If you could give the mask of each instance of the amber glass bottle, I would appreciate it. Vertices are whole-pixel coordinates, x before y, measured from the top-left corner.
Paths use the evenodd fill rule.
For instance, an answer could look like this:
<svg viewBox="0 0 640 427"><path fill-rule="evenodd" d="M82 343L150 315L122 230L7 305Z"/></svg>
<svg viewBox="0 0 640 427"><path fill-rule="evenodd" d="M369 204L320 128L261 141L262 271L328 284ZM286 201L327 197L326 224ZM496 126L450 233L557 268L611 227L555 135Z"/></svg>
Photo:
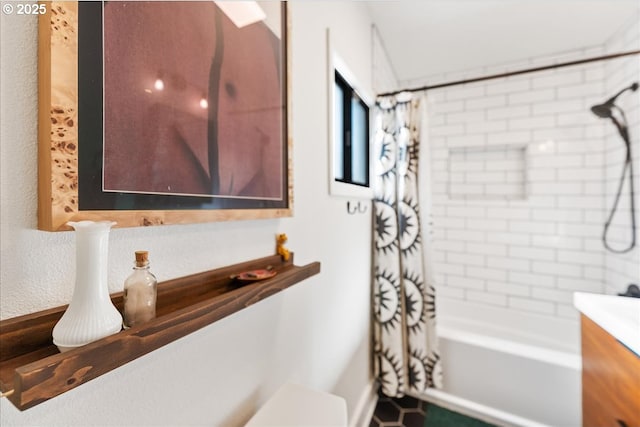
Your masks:
<svg viewBox="0 0 640 427"><path fill-rule="evenodd" d="M133 273L125 280L124 287L124 327L129 328L143 323L155 318L156 313L157 281L154 275L150 272L149 268L148 251L135 251L135 264Z"/></svg>

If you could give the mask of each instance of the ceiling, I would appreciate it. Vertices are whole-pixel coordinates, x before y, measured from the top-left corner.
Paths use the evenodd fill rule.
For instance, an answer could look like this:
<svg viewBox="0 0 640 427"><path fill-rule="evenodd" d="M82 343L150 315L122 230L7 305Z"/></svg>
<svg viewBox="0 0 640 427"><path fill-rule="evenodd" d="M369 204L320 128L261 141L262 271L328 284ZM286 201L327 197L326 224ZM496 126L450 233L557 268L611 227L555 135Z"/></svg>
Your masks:
<svg viewBox="0 0 640 427"><path fill-rule="evenodd" d="M443 73L497 65L543 55L560 53L572 50L602 46L620 27L636 17L640 6L640 0L413 0L367 1L375 25L382 40L399 82L421 79Z"/></svg>

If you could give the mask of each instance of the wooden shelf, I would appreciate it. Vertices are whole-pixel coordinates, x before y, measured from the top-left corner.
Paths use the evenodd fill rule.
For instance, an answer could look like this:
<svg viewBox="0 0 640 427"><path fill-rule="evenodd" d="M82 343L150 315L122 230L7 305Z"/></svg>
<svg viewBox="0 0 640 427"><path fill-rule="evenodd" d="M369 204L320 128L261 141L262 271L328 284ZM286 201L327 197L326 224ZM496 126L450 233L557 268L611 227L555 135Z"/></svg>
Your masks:
<svg viewBox="0 0 640 427"><path fill-rule="evenodd" d="M51 333L56 323L65 311L66 305L27 315L0 321L0 389L3 393L14 390L9 399L20 411L29 408L67 391L216 321L253 304L320 272L320 263L316 262L301 266L293 266L293 253L286 263L277 255L262 258L163 282L158 284L157 317L149 322L64 353L59 353L52 341ZM240 286L230 276L244 271L264 268L271 265L277 273L273 278ZM112 294L112 300L121 312L123 307L122 293Z"/></svg>

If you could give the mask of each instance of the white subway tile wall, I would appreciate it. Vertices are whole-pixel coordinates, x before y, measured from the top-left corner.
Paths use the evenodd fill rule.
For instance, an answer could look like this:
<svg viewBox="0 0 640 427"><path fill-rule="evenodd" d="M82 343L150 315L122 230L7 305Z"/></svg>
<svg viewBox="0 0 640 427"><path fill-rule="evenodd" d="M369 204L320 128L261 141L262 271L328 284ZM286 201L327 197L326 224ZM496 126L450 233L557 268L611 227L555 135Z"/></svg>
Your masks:
<svg viewBox="0 0 640 427"><path fill-rule="evenodd" d="M632 251L624 254L605 253L604 280L607 293L614 294L624 291L630 283L640 284L640 247L637 247ZM623 165L625 154L624 143L611 123L607 123L604 129L606 141L606 149L604 154L606 206L607 216L613 204ZM640 90L633 92L628 92L617 99L616 104L624 109L629 125L634 168L634 183L636 194L636 222L640 228ZM634 82L640 82L640 59L637 55L607 62L602 70L605 88L605 95L602 102ZM613 247L621 249L627 247L631 241L631 224L628 174L618 208L609 231L608 239ZM620 52L640 49L640 13L630 18L630 24L615 34L606 46L607 52ZM640 246L640 230L636 230L636 240Z"/></svg>
<svg viewBox="0 0 640 427"><path fill-rule="evenodd" d="M449 152L449 159L448 194L451 199L464 199L503 200L524 199L526 195L526 148L522 147L500 146L490 144L484 147L474 148L452 148ZM506 223L494 224L494 229L506 229ZM484 127L484 132L494 132L491 126ZM444 165L432 163L432 167L436 169Z"/></svg>
<svg viewBox="0 0 640 427"><path fill-rule="evenodd" d="M605 253L601 240L604 220L612 202L624 155L624 147L611 124L592 115L588 109L640 78L640 60L635 56L625 59L592 63L429 91L429 142L432 161L433 245L438 297L467 301L553 317L577 319L577 312L572 305L573 291L618 293L630 282L640 282L640 250L622 256ZM606 46L590 51L569 52L561 57L533 58L527 62L532 66L640 48L640 20L636 18ZM640 193L640 98L638 92L625 97L624 107L631 125L636 169L636 191ZM621 202L617 220L611 228L611 239L621 246L629 240L629 203L626 195ZM487 70L469 70L467 76L487 74ZM516 193L521 200L505 197ZM446 75L438 78L443 81L449 80ZM492 71L511 68L507 65Z"/></svg>

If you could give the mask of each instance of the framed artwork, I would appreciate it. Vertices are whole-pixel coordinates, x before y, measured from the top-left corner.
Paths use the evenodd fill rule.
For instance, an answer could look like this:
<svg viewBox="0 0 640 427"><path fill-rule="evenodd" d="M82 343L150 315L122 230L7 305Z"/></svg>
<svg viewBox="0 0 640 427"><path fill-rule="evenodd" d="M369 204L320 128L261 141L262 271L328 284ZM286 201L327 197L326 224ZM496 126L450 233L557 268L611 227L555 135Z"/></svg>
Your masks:
<svg viewBox="0 0 640 427"><path fill-rule="evenodd" d="M286 2L180 1L88 1L70 2L46 1L46 13L39 18L39 199L38 228L49 231L68 230L67 221L110 219L122 227L284 217L292 214L292 179L288 69Z"/></svg>

